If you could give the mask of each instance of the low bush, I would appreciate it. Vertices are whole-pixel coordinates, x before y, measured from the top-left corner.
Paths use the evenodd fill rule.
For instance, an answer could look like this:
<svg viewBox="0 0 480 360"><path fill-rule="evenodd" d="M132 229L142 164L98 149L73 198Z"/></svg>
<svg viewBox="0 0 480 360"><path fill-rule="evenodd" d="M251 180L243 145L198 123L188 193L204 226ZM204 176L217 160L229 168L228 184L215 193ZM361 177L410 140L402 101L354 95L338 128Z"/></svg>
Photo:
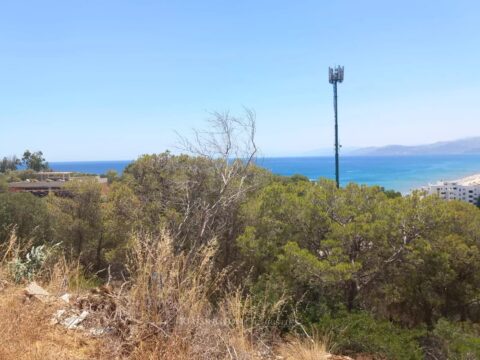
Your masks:
<svg viewBox="0 0 480 360"><path fill-rule="evenodd" d="M440 319L434 328L433 335L441 339L443 343L443 347L446 351L447 358L451 360L469 360L480 359L480 325L466 322L462 322L452 323L445 319Z"/></svg>
<svg viewBox="0 0 480 360"><path fill-rule="evenodd" d="M353 313L341 312L334 317L330 316L324 316L316 326L319 332L330 339L332 344L332 351L335 353L342 353L346 355L351 355L359 353L365 353L376 355L380 358L384 358L394 360L404 360L423 359L423 352L417 340L425 332L422 330L409 330L400 328L389 322L375 319L369 314L365 312L355 312Z"/></svg>

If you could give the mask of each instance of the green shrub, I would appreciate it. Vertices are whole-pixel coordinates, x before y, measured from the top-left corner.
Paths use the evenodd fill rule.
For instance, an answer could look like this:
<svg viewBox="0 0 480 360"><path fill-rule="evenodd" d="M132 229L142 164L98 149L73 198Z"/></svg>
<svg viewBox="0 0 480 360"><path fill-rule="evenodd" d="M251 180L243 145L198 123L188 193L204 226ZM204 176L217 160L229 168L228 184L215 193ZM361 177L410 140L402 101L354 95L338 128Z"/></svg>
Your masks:
<svg viewBox="0 0 480 360"><path fill-rule="evenodd" d="M480 325L464 322L460 322L454 323L444 319L440 319L436 325L433 334L443 340L444 346L447 350L447 358L453 360L470 360L480 359Z"/></svg>
<svg viewBox="0 0 480 360"><path fill-rule="evenodd" d="M2 174L0 174L0 193L9 191L8 190L8 184L6 176Z"/></svg>
<svg viewBox="0 0 480 360"><path fill-rule="evenodd" d="M353 313L341 312L334 317L330 316L324 316L316 326L319 333L330 339L333 346L332 351L336 353L342 353L348 355L352 355L358 353L366 353L394 360L406 360L423 359L423 352L417 340L425 332L422 330L414 330L402 329L387 321L381 320L377 320L365 312L357 312Z"/></svg>
<svg viewBox="0 0 480 360"><path fill-rule="evenodd" d="M101 285L102 281L97 275L93 275L89 274L83 269L79 269L76 273L71 275L68 280L69 286L70 289L76 291L85 290L89 290L97 287Z"/></svg>
<svg viewBox="0 0 480 360"><path fill-rule="evenodd" d="M39 245L52 243L53 235L53 231L51 221L51 215L44 199L35 196L29 193L7 193L0 193L0 244L7 241L10 236L12 226L16 225L16 233L22 245L28 244L30 240L34 241L33 245Z"/></svg>

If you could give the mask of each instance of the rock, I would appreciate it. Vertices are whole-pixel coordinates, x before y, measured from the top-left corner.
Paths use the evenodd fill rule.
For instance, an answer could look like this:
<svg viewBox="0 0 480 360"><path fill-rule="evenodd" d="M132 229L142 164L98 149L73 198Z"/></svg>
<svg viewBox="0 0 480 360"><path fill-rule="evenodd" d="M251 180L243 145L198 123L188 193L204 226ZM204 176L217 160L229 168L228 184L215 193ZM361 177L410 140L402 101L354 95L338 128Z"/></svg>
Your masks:
<svg viewBox="0 0 480 360"><path fill-rule="evenodd" d="M25 292L28 297L32 297L42 302L49 302L52 300L52 296L44 289L35 282L31 282L25 289Z"/></svg>

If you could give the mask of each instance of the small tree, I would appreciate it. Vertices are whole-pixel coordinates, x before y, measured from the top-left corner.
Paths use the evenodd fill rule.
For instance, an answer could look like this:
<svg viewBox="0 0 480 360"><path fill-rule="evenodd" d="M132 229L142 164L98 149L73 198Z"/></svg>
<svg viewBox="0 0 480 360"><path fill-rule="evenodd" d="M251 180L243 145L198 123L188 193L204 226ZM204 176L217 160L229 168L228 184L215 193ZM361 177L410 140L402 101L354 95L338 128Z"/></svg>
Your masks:
<svg viewBox="0 0 480 360"><path fill-rule="evenodd" d="M134 193L122 191L128 202L137 203L142 215L134 224L156 235L161 228L166 228L173 239L177 250L190 250L199 248L215 237L219 244L218 254L222 264L229 264L236 255L233 250L234 240L242 228L238 218L239 207L257 186L257 181L261 179L262 171L253 166L255 156L257 152L255 141L255 113L247 109L244 117L234 117L227 113L212 113L207 131L195 131L192 138L180 138L180 148L189 154L176 155L166 152L162 154L144 155L125 169L122 179ZM123 229L124 225L131 221L130 211L117 211L125 207L121 203L114 206L114 211L110 212L113 228ZM121 189L115 186L114 193Z"/></svg>
<svg viewBox="0 0 480 360"><path fill-rule="evenodd" d="M194 130L193 140L180 136L181 148L188 153L211 164L211 173L213 186L211 195L205 200L195 204L191 196L185 198L185 209L195 208L200 222L199 231L195 239L204 243L207 239L216 238L220 240L220 251L224 253L224 263L229 262L237 213L240 204L245 200L247 193L253 189L253 183L248 179L252 177L251 169L258 151L255 140L256 130L256 113L252 110L245 108L244 117L235 117L226 112L214 112L209 120L209 126L207 131ZM184 211L185 220L192 215L193 211Z"/></svg>
<svg viewBox="0 0 480 360"><path fill-rule="evenodd" d="M26 150L23 155L23 156L22 160L24 165L29 169L36 171L48 170L49 168L48 164L43 156L43 155L42 151L39 151L32 153L28 150Z"/></svg>
<svg viewBox="0 0 480 360"><path fill-rule="evenodd" d="M73 180L66 183L64 189L71 194L71 197L64 197L50 196L47 198L52 219L54 225L55 237L63 242L64 245L74 257L79 258L85 264L100 263L99 258L103 246L102 243L103 228L102 217L102 197L100 184L94 179L86 180Z"/></svg>
<svg viewBox="0 0 480 360"><path fill-rule="evenodd" d="M0 163L0 173L4 173L10 170L12 171L16 170L19 165L21 165L21 160L19 159L14 155L10 157L3 157L2 161Z"/></svg>
<svg viewBox="0 0 480 360"><path fill-rule="evenodd" d="M113 170L108 170L105 175L105 176L107 179L108 184L112 184L113 182L118 180L119 178L117 171Z"/></svg>

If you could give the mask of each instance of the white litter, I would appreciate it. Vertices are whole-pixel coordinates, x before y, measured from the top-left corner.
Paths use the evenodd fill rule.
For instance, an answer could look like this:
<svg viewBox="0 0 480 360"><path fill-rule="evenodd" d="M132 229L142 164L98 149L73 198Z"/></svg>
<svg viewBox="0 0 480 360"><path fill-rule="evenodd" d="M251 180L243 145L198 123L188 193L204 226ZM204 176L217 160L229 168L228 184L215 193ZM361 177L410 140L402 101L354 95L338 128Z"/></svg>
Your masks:
<svg viewBox="0 0 480 360"><path fill-rule="evenodd" d="M81 322L83 322L88 315L89 314L88 311L84 311L78 316L71 316L62 321L61 324L65 326L68 329L76 329Z"/></svg>
<svg viewBox="0 0 480 360"><path fill-rule="evenodd" d="M59 298L67 303L71 302L70 301L70 297L71 295L67 293L65 293L65 294L59 297Z"/></svg>
<svg viewBox="0 0 480 360"><path fill-rule="evenodd" d="M51 320L51 324L54 325L60 323L61 319L66 312L66 310L64 309L59 309L61 310L57 310L55 314L53 316Z"/></svg>

